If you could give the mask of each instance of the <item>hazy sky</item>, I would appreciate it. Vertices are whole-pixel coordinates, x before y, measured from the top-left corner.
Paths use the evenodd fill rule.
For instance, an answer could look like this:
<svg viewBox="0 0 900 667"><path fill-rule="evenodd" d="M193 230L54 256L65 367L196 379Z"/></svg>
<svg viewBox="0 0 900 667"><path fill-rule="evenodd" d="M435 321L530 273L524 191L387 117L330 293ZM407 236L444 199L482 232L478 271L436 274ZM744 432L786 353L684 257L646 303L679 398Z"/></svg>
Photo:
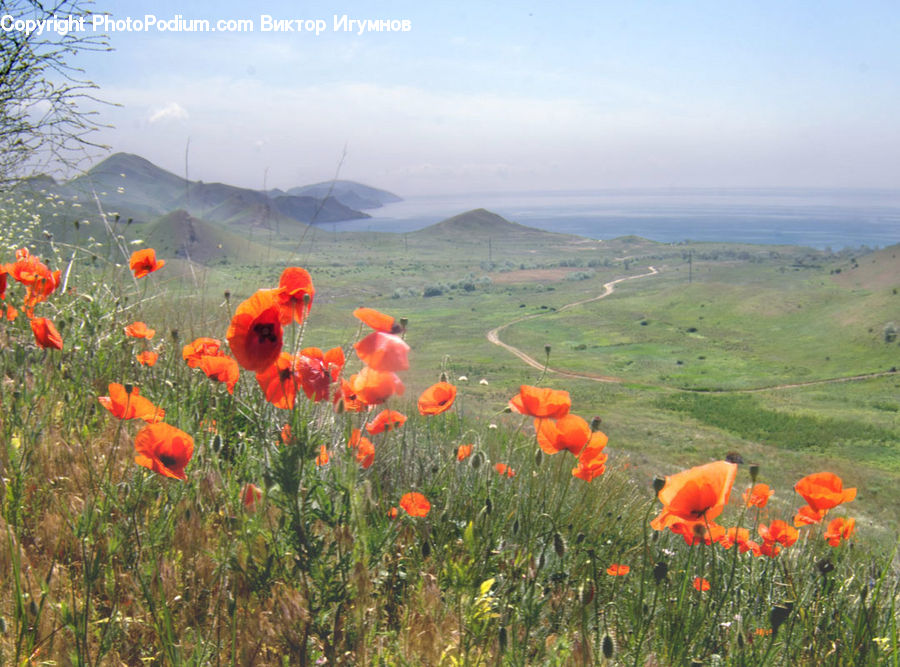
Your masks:
<svg viewBox="0 0 900 667"><path fill-rule="evenodd" d="M660 186L900 186L900 8L895 1L804 0L551 2L306 1L218 2L97 1L96 10L108 9L115 18L158 19L253 19L254 33L121 32L110 35L114 52L81 57L87 75L101 85L100 96L123 106L102 113L115 127L101 136L115 150L134 152L183 175L185 146L190 137L189 177L256 187L286 187L331 179L340 165L340 177L358 180L405 195L472 191ZM334 15L359 18L410 20L410 32L335 33ZM325 19L325 33L262 32L262 13L278 18Z"/></svg>

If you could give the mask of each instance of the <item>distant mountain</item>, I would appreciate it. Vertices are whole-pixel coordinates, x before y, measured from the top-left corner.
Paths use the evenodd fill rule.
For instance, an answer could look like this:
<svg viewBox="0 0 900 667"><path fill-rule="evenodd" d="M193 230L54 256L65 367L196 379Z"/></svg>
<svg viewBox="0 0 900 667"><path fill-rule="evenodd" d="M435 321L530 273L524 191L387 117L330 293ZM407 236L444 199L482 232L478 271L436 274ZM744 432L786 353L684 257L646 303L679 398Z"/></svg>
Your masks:
<svg viewBox="0 0 900 667"><path fill-rule="evenodd" d="M392 193L351 181L342 180L290 188L285 194L297 196L309 196L319 199L325 199L331 197L348 207L361 210L379 208L385 204L399 202L403 199Z"/></svg>
<svg viewBox="0 0 900 667"><path fill-rule="evenodd" d="M496 214L485 209L481 208L459 214L413 233L419 235L433 235L456 236L463 235L468 238L475 237L493 237L530 235L552 237L561 236L558 234L512 222Z"/></svg>

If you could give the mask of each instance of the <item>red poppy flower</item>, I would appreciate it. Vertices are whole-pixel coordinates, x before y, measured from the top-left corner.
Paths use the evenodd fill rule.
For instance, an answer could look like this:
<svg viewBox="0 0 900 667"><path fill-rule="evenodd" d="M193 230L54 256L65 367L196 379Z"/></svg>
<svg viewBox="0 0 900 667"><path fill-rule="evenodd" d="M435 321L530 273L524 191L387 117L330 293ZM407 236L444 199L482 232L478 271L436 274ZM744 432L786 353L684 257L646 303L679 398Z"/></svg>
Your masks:
<svg viewBox="0 0 900 667"><path fill-rule="evenodd" d="M446 382L438 382L425 390L420 396L418 400L418 408L421 415L437 415L442 413L449 409L453 404L456 394L456 387Z"/></svg>
<svg viewBox="0 0 900 667"><path fill-rule="evenodd" d="M558 419L568 414L571 406L571 399L567 391L521 385L519 394L513 397L509 402L509 407L515 412L537 418L542 418Z"/></svg>
<svg viewBox="0 0 900 667"><path fill-rule="evenodd" d="M237 382L240 376L240 370L236 360L226 355L217 355L211 356L207 355L200 357L198 367L210 378L224 383L229 393L233 394Z"/></svg>
<svg viewBox="0 0 900 667"><path fill-rule="evenodd" d="M374 405L382 403L395 394L402 395L405 389L403 383L395 373L378 371L365 366L359 373L351 376L348 382L350 392L349 396L355 397L351 400L357 400L366 405ZM347 396L345 393L345 401Z"/></svg>
<svg viewBox="0 0 900 667"><path fill-rule="evenodd" d="M372 435L378 434L387 431L393 430L403 425L408 418L404 415L396 410L384 409L366 426L366 430Z"/></svg>
<svg viewBox="0 0 900 667"><path fill-rule="evenodd" d="M145 426L135 437L136 463L162 475L182 480L186 479L184 469L192 457L194 445L192 437L180 430L168 424L162 422Z"/></svg>
<svg viewBox="0 0 900 667"><path fill-rule="evenodd" d="M719 543L723 548L728 549L732 548L736 543L739 547L742 554L748 549L742 548L751 543L749 530L745 528L731 527L726 529L725 533L719 541Z"/></svg>
<svg viewBox="0 0 900 667"><path fill-rule="evenodd" d="M0 265L0 300L6 299L5 298L7 286L7 276L8 272L5 265Z"/></svg>
<svg viewBox="0 0 900 667"><path fill-rule="evenodd" d="M282 349L282 329L279 306L276 297L276 290L260 290L239 305L226 334L232 353L242 367L255 372L263 371L276 361Z"/></svg>
<svg viewBox="0 0 900 667"><path fill-rule="evenodd" d="M147 399L139 395L139 387L132 387L129 395L123 384L113 383L108 386L109 396L98 397L99 402L118 419L141 419L149 423L161 422L165 415L165 411L155 405Z"/></svg>
<svg viewBox="0 0 900 667"><path fill-rule="evenodd" d="M362 412L367 410L368 406L359 399L349 380L341 379L340 387L335 393L333 399L335 405L335 409L341 409L345 412ZM357 376L351 376L352 379Z"/></svg>
<svg viewBox="0 0 900 667"><path fill-rule="evenodd" d="M144 350L136 355L136 359L141 365L151 367L157 362L159 354L151 350Z"/></svg>
<svg viewBox="0 0 900 667"><path fill-rule="evenodd" d="M373 444L368 438L360 437L355 445L356 453L356 458L362 467L366 469L370 467L374 461L375 449Z"/></svg>
<svg viewBox="0 0 900 667"><path fill-rule="evenodd" d="M182 354L183 358L189 367L194 368L198 367L203 356L210 356L225 355L220 351L221 343L219 340L206 337L200 337L189 343L183 347Z"/></svg>
<svg viewBox="0 0 900 667"><path fill-rule="evenodd" d="M395 519L398 515L398 508L396 507L391 507L388 511L387 516L391 519Z"/></svg>
<svg viewBox="0 0 900 667"><path fill-rule="evenodd" d="M494 465L495 471L501 476L505 475L509 478L513 478L516 474L515 470L503 463L498 463Z"/></svg>
<svg viewBox="0 0 900 667"><path fill-rule="evenodd" d="M576 467L572 469L572 475L587 482L591 481L605 472L605 466L608 456L603 450L608 442L608 437L603 433L599 431L593 431L587 444L578 455L578 463Z"/></svg>
<svg viewBox="0 0 900 667"><path fill-rule="evenodd" d="M152 339L156 331L147 327L145 323L141 321L136 321L124 328L126 336L137 338Z"/></svg>
<svg viewBox="0 0 900 667"><path fill-rule="evenodd" d="M737 471L737 464L722 461L718 461L689 469L668 477L665 484L657 496L664 506L662 511L651 523L651 527L659 531L676 523L694 524L710 521L720 515L727 503Z"/></svg>
<svg viewBox="0 0 900 667"><path fill-rule="evenodd" d="M423 494L416 492L411 492L403 495L399 504L410 516L419 517L426 517L430 510L431 504Z"/></svg>
<svg viewBox="0 0 900 667"><path fill-rule="evenodd" d="M329 372L332 382L336 382L345 364L345 356L342 348L338 347L332 348L324 353L320 348L312 347L301 349L300 355L321 361L324 368Z"/></svg>
<svg viewBox="0 0 900 667"><path fill-rule="evenodd" d="M761 508L765 507L769 499L774 493L767 484L760 483L745 491L742 497L748 507L755 506Z"/></svg>
<svg viewBox="0 0 900 667"><path fill-rule="evenodd" d="M807 476L796 483L795 489L807 502L810 508L816 511L828 510L843 503L851 501L856 497L857 488L843 489L841 477L829 472L822 472Z"/></svg>
<svg viewBox="0 0 900 667"><path fill-rule="evenodd" d="M697 577L693 581L693 586L696 590L701 591L709 591L711 586L709 581L703 578Z"/></svg>
<svg viewBox="0 0 900 667"><path fill-rule="evenodd" d="M30 323L37 345L43 348L53 348L61 350L63 346L63 341L58 331L50 320L43 317L31 319Z"/></svg>
<svg viewBox="0 0 900 667"><path fill-rule="evenodd" d="M141 278L161 268L165 264L165 260L158 260L154 249L150 248L138 250L133 253L130 258L130 267L134 274L135 278Z"/></svg>
<svg viewBox="0 0 900 667"><path fill-rule="evenodd" d="M764 542L772 543L777 542L785 546L792 546L798 538L799 534L797 530L782 520L774 520L769 525L761 524L757 527L758 534L763 538Z"/></svg>
<svg viewBox="0 0 900 667"><path fill-rule="evenodd" d="M793 522L795 527L799 527L819 523L824 517L827 511L827 510L816 511L807 505L800 508L794 517Z"/></svg>
<svg viewBox="0 0 900 667"><path fill-rule="evenodd" d="M690 546L698 545L702 543L708 545L721 541L725 536L726 533L725 528L711 521L707 522L679 522L672 523L668 528L675 534L681 535L687 545Z"/></svg>
<svg viewBox="0 0 900 667"><path fill-rule="evenodd" d="M362 307L355 310L352 314L374 330L389 333L397 334L402 332L402 327L396 323L394 318L371 308Z"/></svg>
<svg viewBox="0 0 900 667"><path fill-rule="evenodd" d="M283 444L287 445L290 444L292 437L290 424L284 424L281 430L280 435Z"/></svg>
<svg viewBox="0 0 900 667"><path fill-rule="evenodd" d="M538 444L545 453L552 455L566 449L577 457L591 437L591 427L583 418L573 414L568 414L556 420L552 419L535 419L535 427Z"/></svg>
<svg viewBox="0 0 900 667"><path fill-rule="evenodd" d="M456 456L458 461L463 461L471 455L473 449L473 445L469 444L465 444L458 447Z"/></svg>
<svg viewBox="0 0 900 667"><path fill-rule="evenodd" d="M37 256L30 254L26 247L16 251L16 262L5 266L6 270L13 279L26 286L26 295L24 303L26 313L29 317L33 316L34 308L37 304L45 300L58 286L60 282L60 271L51 272L48 267L41 262Z"/></svg>
<svg viewBox="0 0 900 667"><path fill-rule="evenodd" d="M248 483L244 487L241 494L244 507L249 510L254 510L256 504L262 497L262 490L256 485Z"/></svg>
<svg viewBox="0 0 900 667"><path fill-rule="evenodd" d="M831 546L835 547L839 546L841 539L847 540L853 534L855 527L855 519L849 518L838 517L829 522L824 537L828 541Z"/></svg>
<svg viewBox="0 0 900 667"><path fill-rule="evenodd" d="M293 318L298 324L302 324L311 307L315 292L310 274L305 269L298 267L289 267L282 272L279 283L278 294L278 299L281 309L281 324L288 324Z"/></svg>
<svg viewBox="0 0 900 667"><path fill-rule="evenodd" d="M288 352L281 352L275 362L265 369L256 373L256 379L267 401L279 409L293 409L297 391L301 384L299 374L294 371L294 358Z"/></svg>
<svg viewBox="0 0 900 667"><path fill-rule="evenodd" d="M611 576L624 576L630 572L630 566L621 564L612 564L607 568L606 573Z"/></svg>
<svg viewBox="0 0 900 667"><path fill-rule="evenodd" d="M15 321L18 315L18 310L11 305L7 304L6 309L6 319L11 322Z"/></svg>
<svg viewBox="0 0 900 667"><path fill-rule="evenodd" d="M375 370L395 372L409 369L408 353L409 345L398 336L378 331L374 331L354 345L357 355L362 362Z"/></svg>
<svg viewBox="0 0 900 667"><path fill-rule="evenodd" d="M315 465L320 467L325 465L330 461L330 456L326 446L324 444L320 446L320 450L315 460Z"/></svg>

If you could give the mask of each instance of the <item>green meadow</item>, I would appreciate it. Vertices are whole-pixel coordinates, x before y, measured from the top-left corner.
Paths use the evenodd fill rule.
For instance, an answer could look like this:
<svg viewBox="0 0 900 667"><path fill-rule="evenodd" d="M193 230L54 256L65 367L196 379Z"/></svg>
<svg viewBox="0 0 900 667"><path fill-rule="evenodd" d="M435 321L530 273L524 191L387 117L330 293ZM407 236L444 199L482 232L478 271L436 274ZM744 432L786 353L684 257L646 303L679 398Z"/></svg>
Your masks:
<svg viewBox="0 0 900 667"><path fill-rule="evenodd" d="M64 276L64 287L35 308L59 327L63 350L38 348L24 314L0 324L2 509L0 537L0 664L108 664L639 665L899 664L896 604L900 593L897 558L900 468L900 346L888 326L900 318L898 245L868 254L733 244L664 244L629 236L600 242L515 226L485 211L474 211L410 234L343 233L326 226L287 229L231 228L176 214L149 222L39 220L7 228L1 262L9 266L22 246ZM375 461L366 468L346 442L372 418L300 396L291 410L267 403L252 372L243 371L233 394L182 360L181 347L201 335L223 340L238 306L258 289L275 287L287 266L306 268L316 288L305 324L285 327L286 346L345 349L345 378L361 369L351 345L369 331L351 312L364 305L405 320L410 369L400 372L406 391L386 403L409 417L403 427L373 436ZM839 475L858 495L770 555L755 555L648 527L661 510L653 480L727 457L740 462L730 501L718 521L763 542L756 525L791 519L804 501L792 488L800 478L823 470ZM566 390L575 413L608 435L606 471L589 482L571 475L576 459L566 450L550 455L538 446L532 420L506 408L522 384ZM115 418L97 402L112 383L130 384L167 413L164 420L193 437L194 449L183 482L135 465L134 439L144 424ZM458 388L451 410L433 416L419 415L415 398L442 378ZM138 280L127 269L130 251L153 246L166 266ZM854 518L856 531L833 547L823 538L829 519ZM766 508L746 507L740 496L756 480L775 491ZM410 491L430 500L428 515L389 514ZM122 328L139 319L158 331L149 342L127 338ZM538 369L488 340L487 332L502 326L499 339L537 361ZM146 347L161 354L155 367L140 366L133 356ZM10 277L5 303L18 303L24 290ZM26 207L6 210L7 221L23 220ZM623 577L606 573L614 563L630 566ZM472 456L456 459L462 444L473 444ZM603 284L623 278L606 297ZM498 475L497 463L516 471Z"/></svg>

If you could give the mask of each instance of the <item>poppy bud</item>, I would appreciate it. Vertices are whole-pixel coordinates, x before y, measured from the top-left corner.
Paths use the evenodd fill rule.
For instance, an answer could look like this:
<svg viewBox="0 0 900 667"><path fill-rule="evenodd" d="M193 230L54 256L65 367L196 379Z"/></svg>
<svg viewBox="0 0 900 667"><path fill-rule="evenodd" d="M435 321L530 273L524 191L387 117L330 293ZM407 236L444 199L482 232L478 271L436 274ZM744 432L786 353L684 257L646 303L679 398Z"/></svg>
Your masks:
<svg viewBox="0 0 900 667"><path fill-rule="evenodd" d="M480 452L471 458L471 466L475 471L481 466L482 462L482 456Z"/></svg>
<svg viewBox="0 0 900 667"><path fill-rule="evenodd" d="M606 659L610 659L614 656L615 650L614 643L610 635L606 634L602 641L602 653Z"/></svg>
<svg viewBox="0 0 900 667"><path fill-rule="evenodd" d="M545 344L544 348L546 356L549 358L551 351L551 346L548 342L548 344Z"/></svg>
<svg viewBox="0 0 900 667"><path fill-rule="evenodd" d="M133 384L129 383L125 383L123 386L126 393L127 394L131 394L133 390Z"/></svg>
<svg viewBox="0 0 900 667"><path fill-rule="evenodd" d="M498 646L501 653L505 651L507 646L507 630L505 626L501 626L499 630L498 637Z"/></svg>
<svg viewBox="0 0 900 667"><path fill-rule="evenodd" d="M769 617L770 623L772 629L773 635L777 633L781 625L786 621L792 610L793 606L793 602L788 602L781 605L776 605L771 609Z"/></svg>
<svg viewBox="0 0 900 667"><path fill-rule="evenodd" d="M592 420L590 426L592 432L598 431L603 420L598 416L594 416Z"/></svg>
<svg viewBox="0 0 900 667"><path fill-rule="evenodd" d="M180 337L178 329L173 329L170 331L170 335L173 341L173 342L177 343L178 342Z"/></svg>
<svg viewBox="0 0 900 667"><path fill-rule="evenodd" d="M492 513L493 505L490 496L487 496L485 500L485 510L486 514L490 515Z"/></svg>
<svg viewBox="0 0 900 667"><path fill-rule="evenodd" d="M226 302L226 303L230 301L231 293L229 290L225 290L224 293L224 299Z"/></svg>
<svg viewBox="0 0 900 667"><path fill-rule="evenodd" d="M835 569L833 563L827 559L823 559L818 561L816 565L820 573L824 576L831 572Z"/></svg>
<svg viewBox="0 0 900 667"><path fill-rule="evenodd" d="M444 373L443 370L440 375L439 381L442 382L448 382L449 380L448 376L445 371Z"/></svg>
<svg viewBox="0 0 900 667"><path fill-rule="evenodd" d="M654 492L658 495L665 485L665 479L657 476L653 481L653 486Z"/></svg>
<svg viewBox="0 0 900 667"><path fill-rule="evenodd" d="M576 544L580 544L585 540L586 536L583 532L579 532L576 536Z"/></svg>
<svg viewBox="0 0 900 667"><path fill-rule="evenodd" d="M580 599L582 604L586 606L590 604L593 600L594 596L594 587L591 582L587 582L582 585L580 592Z"/></svg>
<svg viewBox="0 0 900 667"><path fill-rule="evenodd" d="M80 228L80 224L78 220L75 220L73 224L74 224L75 229L77 230Z"/></svg>
<svg viewBox="0 0 900 667"><path fill-rule="evenodd" d="M401 332L405 332L406 329L408 324L408 318L402 316L399 320L399 324L401 331Z"/></svg>
<svg viewBox="0 0 900 667"><path fill-rule="evenodd" d="M543 452L539 447L535 452L534 462L536 467L540 467L542 463L543 457Z"/></svg>
<svg viewBox="0 0 900 667"><path fill-rule="evenodd" d="M311 302L312 296L307 292L303 294L303 301L305 305L307 305Z"/></svg>
<svg viewBox="0 0 900 667"><path fill-rule="evenodd" d="M653 575L657 585L667 578L668 571L668 567L667 563L663 561L658 561L654 566L653 571Z"/></svg>
<svg viewBox="0 0 900 667"><path fill-rule="evenodd" d="M431 553L431 549L430 542L426 540L422 543L421 550L422 556L427 559Z"/></svg>
<svg viewBox="0 0 900 667"><path fill-rule="evenodd" d="M759 464L751 464L749 467L749 471L752 483L755 483L757 479L759 471Z"/></svg>
<svg viewBox="0 0 900 667"><path fill-rule="evenodd" d="M559 558L563 558L566 550L564 541L561 535L557 531L553 537L553 544L554 550L556 554Z"/></svg>
<svg viewBox="0 0 900 667"><path fill-rule="evenodd" d="M227 603L227 608L229 616L234 616L236 609L236 602L235 598L229 595Z"/></svg>
<svg viewBox="0 0 900 667"><path fill-rule="evenodd" d="M515 535L518 533L520 526L518 518L516 518L512 527L513 535Z"/></svg>

